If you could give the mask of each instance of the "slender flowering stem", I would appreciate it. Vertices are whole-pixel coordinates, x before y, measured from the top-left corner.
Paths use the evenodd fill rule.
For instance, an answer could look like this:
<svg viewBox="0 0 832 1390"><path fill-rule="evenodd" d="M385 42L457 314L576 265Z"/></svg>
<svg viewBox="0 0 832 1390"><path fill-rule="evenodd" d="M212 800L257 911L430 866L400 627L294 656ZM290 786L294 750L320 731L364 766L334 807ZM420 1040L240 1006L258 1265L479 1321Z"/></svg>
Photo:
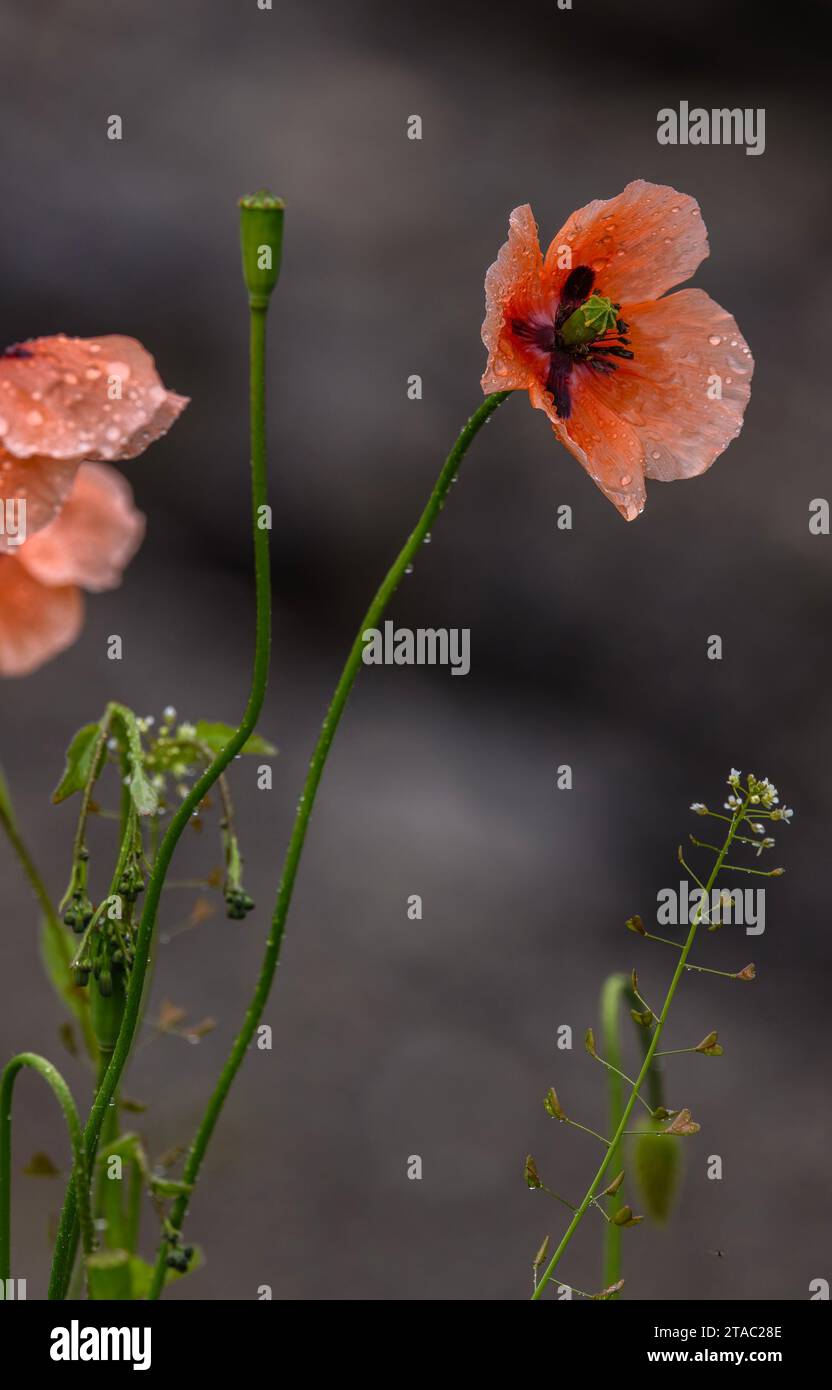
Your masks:
<svg viewBox="0 0 832 1390"><path fill-rule="evenodd" d="M365 630L377 627L401 580L435 522L470 444L509 393L500 392L489 395L466 423L446 459L424 511L377 592L360 625L328 709L310 765L284 861L272 922L258 981L241 1028L219 1078L189 1152L182 1176L192 1189L224 1103L261 1018L276 971L295 882L316 794L335 733L363 660ZM148 1298L158 1299L164 1283L166 1247L162 1242ZM189 1194L184 1194L175 1201L168 1221L173 1231L180 1231L188 1210Z"/></svg>
<svg viewBox="0 0 832 1390"><path fill-rule="evenodd" d="M0 1078L0 1284L10 1277L11 1121L12 1099L15 1079L22 1068L29 1067L36 1071L51 1088L61 1107L68 1128L73 1156L73 1172L84 1255L92 1254L94 1246L94 1231L90 1203L88 1167L79 1117L75 1103L67 1083L52 1063L38 1054L21 1052L7 1064Z"/></svg>
<svg viewBox="0 0 832 1390"><path fill-rule="evenodd" d="M138 1022L159 901L173 853L181 835L196 808L254 731L264 701L269 669L271 634L271 611L269 534L261 522L267 502L267 470L265 424L265 386L266 304L250 307L250 409L252 517L255 569L256 607L255 655L251 688L247 706L237 731L186 795L171 821L156 853L141 918L121 1028L110 1062L94 1100L84 1132L87 1164L91 1168L99 1141L102 1123L127 1061ZM61 1217L49 1291L52 1301L66 1298L77 1239L75 1184L67 1192Z"/></svg>
<svg viewBox="0 0 832 1390"><path fill-rule="evenodd" d="M689 954L692 948L703 913L703 904L706 899L701 902L695 913L687 938L683 947L641 1068L621 1115L616 1131L608 1144L607 1152L586 1194L538 1283L532 1296L533 1301L539 1300L599 1188L622 1138L627 1131L626 1126L641 1088L646 1079ZM704 891L708 894L723 866L725 858L747 809L751 797L747 797L734 811L722 848L714 864Z"/></svg>

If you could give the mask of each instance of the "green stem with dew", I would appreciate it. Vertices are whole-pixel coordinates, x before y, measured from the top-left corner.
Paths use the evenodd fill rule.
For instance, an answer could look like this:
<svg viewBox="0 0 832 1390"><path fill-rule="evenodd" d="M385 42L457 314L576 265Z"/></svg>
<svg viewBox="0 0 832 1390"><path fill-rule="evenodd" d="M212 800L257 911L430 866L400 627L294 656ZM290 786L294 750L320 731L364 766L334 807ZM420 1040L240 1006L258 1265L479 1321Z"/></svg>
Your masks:
<svg viewBox="0 0 832 1390"><path fill-rule="evenodd" d="M267 477L265 383L267 293L253 286L247 269L250 312L250 418L251 494L256 603L254 664L249 699L241 721L233 736L197 781L180 804L159 844L146 891L121 1029L107 1069L94 1100L84 1132L87 1163L92 1165L98 1145L102 1123L128 1060L139 1018L155 923L163 886L177 844L194 811L228 765L232 762L255 729L264 701L270 664L271 612L269 534L264 518L267 514ZM48 1298L59 1301L66 1297L77 1240L77 1217L74 1185L67 1192L61 1217ZM252 239L242 213L244 266ZM256 228L256 237L277 236L267 221ZM279 230L282 237L282 204Z"/></svg>
<svg viewBox="0 0 832 1390"><path fill-rule="evenodd" d="M470 444L509 392L489 394L466 423L447 457L425 508L374 597L360 625L330 703L310 765L284 861L272 922L258 981L241 1028L219 1078L189 1152L182 1177L192 1187L196 1183L205 1153L227 1096L262 1016L279 960L284 930L315 799L334 736L362 663L366 629L377 628L393 596L445 504L448 493ZM148 1298L158 1298L164 1283L166 1245L162 1242ZM189 1194L184 1194L174 1202L169 1225L178 1232L182 1228L189 1205Z"/></svg>

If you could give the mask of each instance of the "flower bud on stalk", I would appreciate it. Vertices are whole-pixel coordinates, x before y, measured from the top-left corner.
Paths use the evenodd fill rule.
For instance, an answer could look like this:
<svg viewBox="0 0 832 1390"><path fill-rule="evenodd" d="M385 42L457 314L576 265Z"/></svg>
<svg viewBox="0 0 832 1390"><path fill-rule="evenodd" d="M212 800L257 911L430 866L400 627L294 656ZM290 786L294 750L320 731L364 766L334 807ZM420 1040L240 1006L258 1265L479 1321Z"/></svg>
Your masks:
<svg viewBox="0 0 832 1390"><path fill-rule="evenodd" d="M281 266L284 214L284 202L265 190L240 198L241 244L244 280L249 294L249 303L252 308L265 309L268 305L270 296L278 281Z"/></svg>

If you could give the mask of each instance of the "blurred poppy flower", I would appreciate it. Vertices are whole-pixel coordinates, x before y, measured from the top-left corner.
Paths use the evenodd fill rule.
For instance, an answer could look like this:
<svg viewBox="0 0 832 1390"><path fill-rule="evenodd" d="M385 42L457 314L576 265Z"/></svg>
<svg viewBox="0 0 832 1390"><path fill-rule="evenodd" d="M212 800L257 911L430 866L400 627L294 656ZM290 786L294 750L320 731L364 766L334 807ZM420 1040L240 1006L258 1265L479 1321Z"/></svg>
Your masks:
<svg viewBox="0 0 832 1390"><path fill-rule="evenodd" d="M526 388L535 407L546 411L556 435L628 521L640 514L646 499L645 478L667 481L704 473L739 432L750 391L753 360L733 317L701 290L689 289L661 298L668 289L690 277L708 253L707 234L695 200L668 187L637 180L612 199L594 201L572 215L543 256L531 207L524 205L511 213L509 237L486 276L486 316L481 333L489 355L481 386L487 392Z"/></svg>
<svg viewBox="0 0 832 1390"><path fill-rule="evenodd" d="M88 340L58 335L15 344L0 355L0 511L25 500L25 534L30 536L51 522L70 493L79 465L85 461L120 461L134 458L167 430L188 403L187 399L165 389L156 371L152 357L137 340L116 334ZM13 527L0 525L0 553L14 548Z"/></svg>
<svg viewBox="0 0 832 1390"><path fill-rule="evenodd" d="M56 518L9 553L0 555L0 676L26 675L75 642L83 624L83 589L95 592L118 587L123 571L143 540L145 517L134 507L132 489L119 472L105 464L85 463L79 466L69 497Z"/></svg>

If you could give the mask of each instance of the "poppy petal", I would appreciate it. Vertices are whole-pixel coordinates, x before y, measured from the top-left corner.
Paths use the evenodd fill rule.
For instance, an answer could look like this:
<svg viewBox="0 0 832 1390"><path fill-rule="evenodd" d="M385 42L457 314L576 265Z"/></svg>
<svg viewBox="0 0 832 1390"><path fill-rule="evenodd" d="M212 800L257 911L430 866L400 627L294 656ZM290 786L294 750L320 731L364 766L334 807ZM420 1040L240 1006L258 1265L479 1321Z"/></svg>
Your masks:
<svg viewBox="0 0 832 1390"><path fill-rule="evenodd" d="M91 591L111 589L119 585L123 571L137 550L144 536L145 518L134 506L132 489L120 473L106 464L86 463L80 466L72 492L60 513L47 527L28 539L18 553L19 562L42 584L52 586L75 584Z"/></svg>
<svg viewBox="0 0 832 1390"><path fill-rule="evenodd" d="M707 234L696 200L669 187L638 180L629 183L619 195L608 200L595 200L573 214L552 242L546 255L544 275L552 284L560 283L566 272L557 269L557 261L564 245L570 247L572 266L586 265L595 271L597 291L617 301L656 298L691 276L709 252Z"/></svg>
<svg viewBox="0 0 832 1390"><path fill-rule="evenodd" d="M0 676L22 676L28 674L69 646L78 638L83 622L83 598L79 590L72 585L52 588L44 587L26 570L17 557L0 556Z"/></svg>
<svg viewBox="0 0 832 1390"><path fill-rule="evenodd" d="M543 259L539 243L537 226L529 204L513 209L510 216L508 240L502 246L496 260L488 270L485 281L486 313L481 332L482 339L488 351L488 362L480 383L485 392L527 388L533 375L530 369L528 354L524 356L507 330L507 324L513 316L531 322L540 308Z"/></svg>
<svg viewBox="0 0 832 1390"><path fill-rule="evenodd" d="M88 340L60 335L28 341L0 356L0 439L5 450L21 459L42 455L60 460L121 460L135 457L170 427L188 400L165 389L155 369L153 358L137 340L116 334Z"/></svg>
<svg viewBox="0 0 832 1390"><path fill-rule="evenodd" d="M0 447L0 508L4 508L4 515L8 517L7 503L14 499L26 502L25 517L25 535L30 536L48 524L55 516L71 491L78 467L78 462L33 456L23 460L15 458ZM20 547L10 542L6 524L0 530L0 554L5 552L16 553Z"/></svg>
<svg viewBox="0 0 832 1390"><path fill-rule="evenodd" d="M596 393L617 416L637 432L643 448L646 477L665 481L692 477L705 472L739 433L750 394L754 360L733 317L700 289L687 289L660 300L623 306L635 359L597 381Z"/></svg>
<svg viewBox="0 0 832 1390"><path fill-rule="evenodd" d="M586 366L573 369L571 381L572 408L570 417L565 421L557 415L551 393L537 385L529 389L532 405L545 411L559 440L581 464L599 488L627 521L635 520L644 508L646 495L642 463L643 449L636 432L595 393L593 376Z"/></svg>

